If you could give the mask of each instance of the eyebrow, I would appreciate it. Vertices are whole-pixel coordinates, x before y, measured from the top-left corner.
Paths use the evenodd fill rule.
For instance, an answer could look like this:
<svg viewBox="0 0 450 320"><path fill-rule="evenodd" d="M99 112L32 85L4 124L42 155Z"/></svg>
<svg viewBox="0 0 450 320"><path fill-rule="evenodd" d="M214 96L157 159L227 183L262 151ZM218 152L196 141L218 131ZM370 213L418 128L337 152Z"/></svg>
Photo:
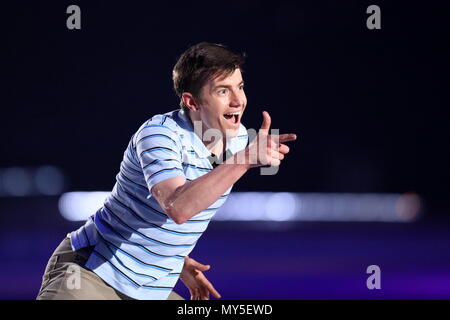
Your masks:
<svg viewBox="0 0 450 320"><path fill-rule="evenodd" d="M231 88L232 86L230 85L220 84L215 86L211 89L214 90L221 87L227 88ZM238 85L239 86L244 84L244 83L243 79Z"/></svg>

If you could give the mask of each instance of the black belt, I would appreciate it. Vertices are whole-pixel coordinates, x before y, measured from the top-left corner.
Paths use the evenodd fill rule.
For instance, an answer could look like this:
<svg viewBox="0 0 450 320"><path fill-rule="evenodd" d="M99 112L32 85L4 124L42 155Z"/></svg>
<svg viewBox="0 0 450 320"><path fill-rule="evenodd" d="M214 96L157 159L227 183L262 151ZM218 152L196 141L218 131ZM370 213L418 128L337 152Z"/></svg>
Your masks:
<svg viewBox="0 0 450 320"><path fill-rule="evenodd" d="M75 251L76 255L75 256L75 262L83 267L89 258L95 247L96 246L89 246L87 247L81 248Z"/></svg>

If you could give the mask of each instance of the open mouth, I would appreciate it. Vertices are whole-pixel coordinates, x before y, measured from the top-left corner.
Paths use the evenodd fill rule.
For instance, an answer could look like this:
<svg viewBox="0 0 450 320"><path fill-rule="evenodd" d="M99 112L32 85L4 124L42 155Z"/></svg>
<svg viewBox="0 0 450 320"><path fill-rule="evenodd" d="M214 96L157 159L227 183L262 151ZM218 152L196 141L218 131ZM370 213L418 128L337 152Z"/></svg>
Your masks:
<svg viewBox="0 0 450 320"><path fill-rule="evenodd" d="M230 113L224 114L224 116L228 121L234 125L238 124L239 120L239 119L241 112L233 112L235 113Z"/></svg>

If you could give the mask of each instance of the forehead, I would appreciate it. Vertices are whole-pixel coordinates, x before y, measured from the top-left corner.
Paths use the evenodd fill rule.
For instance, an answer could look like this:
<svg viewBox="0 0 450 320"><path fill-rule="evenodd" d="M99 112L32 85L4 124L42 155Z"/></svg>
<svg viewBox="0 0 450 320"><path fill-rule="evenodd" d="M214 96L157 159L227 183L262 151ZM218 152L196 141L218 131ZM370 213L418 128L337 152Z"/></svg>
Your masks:
<svg viewBox="0 0 450 320"><path fill-rule="evenodd" d="M233 73L226 75L221 75L217 77L210 79L207 84L211 87L214 87L222 85L236 85L243 81L242 76L241 70L238 68L233 71Z"/></svg>

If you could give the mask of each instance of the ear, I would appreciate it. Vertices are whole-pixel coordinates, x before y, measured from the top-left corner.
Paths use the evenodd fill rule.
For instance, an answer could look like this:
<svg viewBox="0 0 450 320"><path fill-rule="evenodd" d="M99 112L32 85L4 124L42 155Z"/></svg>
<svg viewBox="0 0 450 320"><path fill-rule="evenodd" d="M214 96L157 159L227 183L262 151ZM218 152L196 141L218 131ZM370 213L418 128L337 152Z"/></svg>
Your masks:
<svg viewBox="0 0 450 320"><path fill-rule="evenodd" d="M191 111L198 111L199 109L197 102L191 93L187 92L183 92L185 93L182 93L182 101L185 106Z"/></svg>

